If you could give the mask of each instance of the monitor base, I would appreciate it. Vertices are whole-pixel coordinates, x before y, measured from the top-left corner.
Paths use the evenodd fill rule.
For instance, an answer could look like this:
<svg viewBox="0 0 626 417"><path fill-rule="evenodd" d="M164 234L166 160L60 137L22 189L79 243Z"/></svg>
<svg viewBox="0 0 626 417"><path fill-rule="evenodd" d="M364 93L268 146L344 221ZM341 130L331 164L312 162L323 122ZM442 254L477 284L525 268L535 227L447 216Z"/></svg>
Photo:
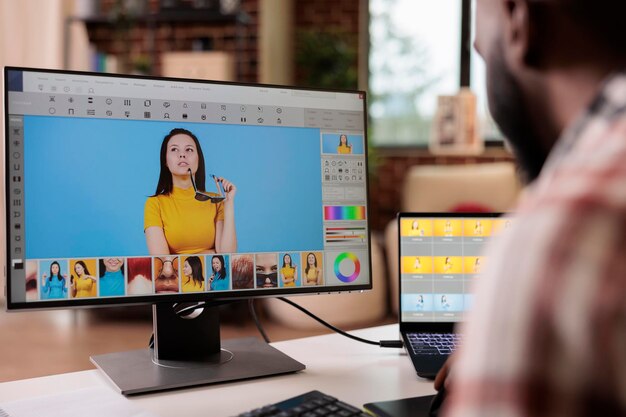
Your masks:
<svg viewBox="0 0 626 417"><path fill-rule="evenodd" d="M214 362L206 361L167 361L159 360L160 365L156 363L153 349L144 349L94 356L90 357L91 362L108 377L123 395L133 395L200 385L227 382L296 372L306 369L304 365L258 339L250 338L223 340L221 353Z"/></svg>

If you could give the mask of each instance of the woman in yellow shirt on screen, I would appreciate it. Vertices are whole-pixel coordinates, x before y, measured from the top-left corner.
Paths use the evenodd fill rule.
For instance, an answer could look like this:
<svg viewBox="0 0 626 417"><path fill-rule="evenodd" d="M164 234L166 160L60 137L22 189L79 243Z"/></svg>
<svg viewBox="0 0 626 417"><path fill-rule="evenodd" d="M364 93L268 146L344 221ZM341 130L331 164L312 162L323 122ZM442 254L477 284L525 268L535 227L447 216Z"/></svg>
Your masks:
<svg viewBox="0 0 626 417"><path fill-rule="evenodd" d="M420 227L419 222L416 220L414 220L411 225L411 235L418 236L424 236L424 230L421 228Z"/></svg>
<svg viewBox="0 0 626 417"><path fill-rule="evenodd" d="M306 266L304 270L304 277L305 285L322 285L322 273L317 264L317 258L314 253L308 253L306 259Z"/></svg>
<svg viewBox="0 0 626 417"><path fill-rule="evenodd" d="M283 256L283 265L280 271L282 277L282 281L283 287L292 287L296 286L297 265L293 266L291 257L288 253Z"/></svg>
<svg viewBox="0 0 626 417"><path fill-rule="evenodd" d="M477 274L481 272L481 262L480 257L477 257L475 260L473 267L473 272Z"/></svg>
<svg viewBox="0 0 626 417"><path fill-rule="evenodd" d="M444 226L443 233L444 231L444 236L449 237L453 235L453 229L450 220L446 220Z"/></svg>
<svg viewBox="0 0 626 417"><path fill-rule="evenodd" d="M415 272L420 272L422 267L421 262L419 257L416 257L414 263L413 268Z"/></svg>
<svg viewBox="0 0 626 417"><path fill-rule="evenodd" d="M182 287L182 292L203 292L205 289L205 282L202 262L198 256L190 256L185 259L183 270L184 280Z"/></svg>
<svg viewBox="0 0 626 417"><path fill-rule="evenodd" d="M162 142L160 153L160 174L155 194L146 201L144 213L144 230L149 253L155 255L190 253L220 253L237 252L237 247L234 214L235 185L224 178L214 177L217 186L223 188L225 196L205 192L205 169L203 153L197 138L191 131L177 128L169 132Z"/></svg>
<svg viewBox="0 0 626 417"><path fill-rule="evenodd" d="M97 281L95 277L91 275L85 263L81 259L75 263L74 268L75 275L72 275L71 280L71 289L73 298L97 297Z"/></svg>
<svg viewBox="0 0 626 417"><path fill-rule="evenodd" d="M474 235L483 235L483 226L481 221L480 220L476 220L474 228Z"/></svg>
<svg viewBox="0 0 626 417"><path fill-rule="evenodd" d="M339 140L339 144L337 149L337 153L340 154L351 154L352 152L352 146L348 141L347 135L343 134L341 134Z"/></svg>

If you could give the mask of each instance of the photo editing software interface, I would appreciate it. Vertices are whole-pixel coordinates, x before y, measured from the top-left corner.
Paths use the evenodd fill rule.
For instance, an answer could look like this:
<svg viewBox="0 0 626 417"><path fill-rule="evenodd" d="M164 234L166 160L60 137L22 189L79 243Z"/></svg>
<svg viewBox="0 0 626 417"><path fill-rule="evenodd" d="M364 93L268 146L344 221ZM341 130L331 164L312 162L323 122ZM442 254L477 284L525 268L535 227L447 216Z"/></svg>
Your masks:
<svg viewBox="0 0 626 417"><path fill-rule="evenodd" d="M400 220L401 313L403 322L456 322L462 320L465 312L472 308L473 296L471 292L474 280L480 279L480 273L488 261L482 254L489 240L506 228L510 227L512 220L506 217L486 217L452 217L448 218L418 217L405 217Z"/></svg>
<svg viewBox="0 0 626 417"><path fill-rule="evenodd" d="M364 93L320 91L288 88L12 68L5 68L6 171L9 307L41 307L53 302L64 306L81 299L95 303L114 303L141 297L154 302L161 295L220 292L215 297L229 297L363 289L371 286L367 218L365 99Z"/></svg>

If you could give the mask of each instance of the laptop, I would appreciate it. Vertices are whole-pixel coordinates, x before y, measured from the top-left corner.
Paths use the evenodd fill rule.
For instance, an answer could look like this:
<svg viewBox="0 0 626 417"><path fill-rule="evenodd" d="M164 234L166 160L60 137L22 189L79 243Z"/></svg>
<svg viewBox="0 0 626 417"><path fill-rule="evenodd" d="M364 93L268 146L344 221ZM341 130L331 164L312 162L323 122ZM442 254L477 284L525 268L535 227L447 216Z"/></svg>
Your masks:
<svg viewBox="0 0 626 417"><path fill-rule="evenodd" d="M400 281L399 286L400 301L399 324L404 344L418 375L425 378L434 378L448 357L462 342L462 336L454 331L455 326L472 306L473 298L471 291L472 282L478 279L481 270L487 261L482 254L488 241L496 234L510 225L510 218L500 218L501 213L399 213L398 221Z"/></svg>

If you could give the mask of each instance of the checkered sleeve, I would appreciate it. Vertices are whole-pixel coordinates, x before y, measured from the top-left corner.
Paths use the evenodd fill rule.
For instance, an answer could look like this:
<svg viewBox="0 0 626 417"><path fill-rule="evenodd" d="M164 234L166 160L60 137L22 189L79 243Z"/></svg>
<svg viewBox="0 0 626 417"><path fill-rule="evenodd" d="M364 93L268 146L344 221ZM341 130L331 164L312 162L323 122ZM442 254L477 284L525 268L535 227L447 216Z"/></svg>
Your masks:
<svg viewBox="0 0 626 417"><path fill-rule="evenodd" d="M554 171L547 182L538 184L533 196L522 206L513 227L490 246L488 256L490 262L476 289L476 303L463 330L466 337L452 368L449 400L444 410L445 417L477 417L626 415L626 165L626 146L622 145L606 153L606 160L600 162L597 158L585 164L564 164Z"/></svg>

